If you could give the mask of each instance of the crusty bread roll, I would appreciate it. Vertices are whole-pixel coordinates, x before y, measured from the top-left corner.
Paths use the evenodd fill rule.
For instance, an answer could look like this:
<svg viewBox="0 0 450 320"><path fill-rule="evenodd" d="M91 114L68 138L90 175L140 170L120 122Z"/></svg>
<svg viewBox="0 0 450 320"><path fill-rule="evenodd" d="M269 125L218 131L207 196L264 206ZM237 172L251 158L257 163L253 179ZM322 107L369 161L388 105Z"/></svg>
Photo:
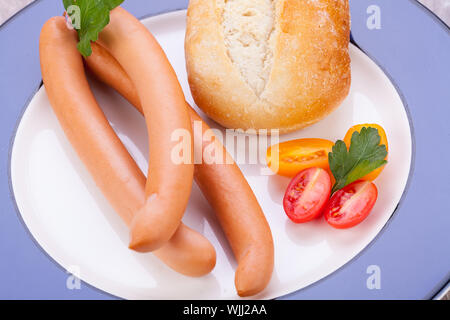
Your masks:
<svg viewBox="0 0 450 320"><path fill-rule="evenodd" d="M211 118L227 128L240 129L279 129L283 133L299 129L315 123L325 117L339 105L348 94L351 82L350 59L349 55L350 17L348 0L190 0L188 12L186 40L185 44L187 69L190 86L196 104Z"/></svg>

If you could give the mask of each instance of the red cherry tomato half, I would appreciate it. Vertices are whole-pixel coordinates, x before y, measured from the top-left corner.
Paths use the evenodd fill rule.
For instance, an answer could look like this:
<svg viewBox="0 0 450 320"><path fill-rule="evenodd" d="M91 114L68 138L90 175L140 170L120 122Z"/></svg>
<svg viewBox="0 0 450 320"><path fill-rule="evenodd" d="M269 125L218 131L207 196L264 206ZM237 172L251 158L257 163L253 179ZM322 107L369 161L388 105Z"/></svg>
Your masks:
<svg viewBox="0 0 450 320"><path fill-rule="evenodd" d="M357 181L349 185L338 191L332 196L324 210L324 215L327 222L335 228L340 229L350 228L360 223L368 216L376 202L378 193L376 186L371 181Z"/></svg>
<svg viewBox="0 0 450 320"><path fill-rule="evenodd" d="M283 201L284 210L289 218L296 223L302 223L310 221L320 216L330 196L331 190L331 180L327 171L321 168L316 167L303 170L296 175L290 183L286 191Z"/></svg>

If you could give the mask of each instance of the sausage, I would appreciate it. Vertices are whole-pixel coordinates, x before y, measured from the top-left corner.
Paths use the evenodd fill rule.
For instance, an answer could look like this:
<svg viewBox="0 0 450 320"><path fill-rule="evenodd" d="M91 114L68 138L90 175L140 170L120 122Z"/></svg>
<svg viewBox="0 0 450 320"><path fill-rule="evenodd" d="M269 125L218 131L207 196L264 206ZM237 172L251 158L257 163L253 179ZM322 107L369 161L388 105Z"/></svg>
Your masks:
<svg viewBox="0 0 450 320"><path fill-rule="evenodd" d="M195 167L195 180L205 197L213 208L238 262L238 266L235 275L235 284L238 294L243 297L255 295L263 290L268 284L272 275L274 264L274 249L272 235L269 225L259 204L251 188L239 168L234 161L230 161L231 157L221 143L216 138L213 142L203 141L203 151L212 143L216 144L214 151L220 148L227 159L221 164L208 164L204 161ZM201 118L190 108L192 121L201 121ZM206 123L202 123L203 135L209 128Z"/></svg>
<svg viewBox="0 0 450 320"><path fill-rule="evenodd" d="M175 73L159 44L139 20L119 6L111 12L110 22L99 35L99 42L118 60L132 80L140 99L148 130L149 144L149 172L146 187L146 201L144 206L133 218L131 225L131 237L130 248L142 252L152 251L160 247L170 239L178 227L187 206L192 186L194 169L191 151L189 160L184 163L178 164L172 157L172 152L179 142L172 140L172 135L178 132L184 132L192 139L192 129L188 113L185 107L185 100L183 92Z"/></svg>
<svg viewBox="0 0 450 320"><path fill-rule="evenodd" d="M191 107L186 103L194 127L194 121L201 121L203 130L202 137L195 137L193 141L203 141L203 145L199 146L203 151L212 143L216 143L215 150L222 150L224 157L222 164L207 164L204 160L201 164L195 165L195 179L207 199L213 208L231 246L238 263L235 279L235 285L239 296L251 296L263 290L271 279L274 263L274 252L272 235L268 224L255 196L239 168L234 162L221 143L217 140L205 141L203 135L209 128ZM123 68L106 49L96 43L92 43L93 54L86 59L86 64L98 79L113 88L133 105L142 113L139 97L132 82Z"/></svg>
<svg viewBox="0 0 450 320"><path fill-rule="evenodd" d="M67 28L64 17L55 17L46 22L41 32L39 48L42 74L46 91L53 109L66 136L104 195L126 224L130 226L134 215L145 205L145 188L146 178L126 149L110 125L92 93L85 75L83 61L80 54L76 49L77 39L77 33ZM167 265L176 271L189 276L201 276L207 274L214 268L216 260L215 250L209 241L200 234L181 224L172 238L161 248L152 252Z"/></svg>

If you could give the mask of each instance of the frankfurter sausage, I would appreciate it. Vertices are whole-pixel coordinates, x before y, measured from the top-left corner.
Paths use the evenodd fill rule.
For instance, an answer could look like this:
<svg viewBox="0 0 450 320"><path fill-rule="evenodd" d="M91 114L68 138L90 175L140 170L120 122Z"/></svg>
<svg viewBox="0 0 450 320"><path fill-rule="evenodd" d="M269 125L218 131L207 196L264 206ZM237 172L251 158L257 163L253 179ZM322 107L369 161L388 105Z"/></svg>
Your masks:
<svg viewBox="0 0 450 320"><path fill-rule="evenodd" d="M271 278L274 262L274 252L272 235L268 224L255 196L242 173L222 144L218 140L204 141L203 136L209 128L191 107L186 103L194 127L194 121L200 121L202 125L202 137L194 137L194 141L203 141L203 146L195 146L204 150L212 143L216 143L215 150L222 150L224 157L222 164L208 164L204 161L200 164L195 166L195 179L207 199L213 208L230 244L238 262L235 278L235 285L239 296L251 296L263 290L267 285ZM96 43L92 43L93 54L86 59L86 64L98 79L113 88L133 105L142 113L143 112L137 92L132 82L123 68L106 49Z"/></svg>
<svg viewBox="0 0 450 320"><path fill-rule="evenodd" d="M86 78L82 58L76 47L77 43L77 33L66 28L66 23L64 17L55 17L46 22L41 32L39 48L42 74L46 91L53 109L66 136L104 195L126 224L130 226L134 215L145 205L145 188L146 178L126 149L110 125L92 93ZM216 256L214 248L209 241L200 234L181 224L176 232L166 245L153 252L157 257L174 270L189 276L201 276L210 272L215 266Z"/></svg>
<svg viewBox="0 0 450 320"><path fill-rule="evenodd" d="M138 93L148 128L149 146L149 172L146 187L146 201L144 206L133 218L131 226L131 237L130 248L142 252L152 251L160 247L172 237L179 225L188 203L192 185L194 168L192 159L186 163L177 164L172 157L172 151L178 142L171 139L172 134L181 131L188 132L192 138L192 130L188 114L184 104L185 98L175 73L158 43L147 29L132 15L120 7L111 11L111 17L110 22L100 34L98 40L118 61L130 77Z"/></svg>

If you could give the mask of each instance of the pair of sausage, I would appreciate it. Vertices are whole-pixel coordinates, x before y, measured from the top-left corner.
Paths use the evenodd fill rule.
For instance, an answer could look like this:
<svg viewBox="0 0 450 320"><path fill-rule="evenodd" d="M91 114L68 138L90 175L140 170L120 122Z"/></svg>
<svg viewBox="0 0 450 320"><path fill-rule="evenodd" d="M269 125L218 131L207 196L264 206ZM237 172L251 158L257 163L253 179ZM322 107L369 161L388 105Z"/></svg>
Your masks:
<svg viewBox="0 0 450 320"><path fill-rule="evenodd" d="M66 136L106 198L128 226L132 225L134 216L145 206L147 196L145 191L146 185L146 178L126 149L112 128L98 104L88 84L84 70L83 60L76 47L78 41L76 32L69 30L63 17L56 17L49 20L43 27L40 38L40 51L41 67L44 84L52 107ZM189 276L201 276L207 274L214 268L216 260L215 250L209 241L200 234L181 223L175 233L165 245L152 252L173 270ZM150 227L146 232L152 232Z"/></svg>
<svg viewBox="0 0 450 320"><path fill-rule="evenodd" d="M148 182L111 127L92 94L86 79L81 56L76 49L77 38L75 32L67 29L63 18L53 18L46 23L41 33L40 46L42 72L45 86L52 106L67 137L103 193L131 230L131 242L130 247L138 251L151 251L170 267L185 275L200 276L211 271L215 264L215 251L207 239L180 223L189 196L194 166L187 164L175 166L170 158L171 145L169 141L171 130L182 128L191 132L191 121L202 121L193 109L187 106L174 72L156 41L138 20L121 8L117 8L111 12L111 22L100 35L99 45L93 44L94 54L87 60L87 64L101 80L113 87L143 113L146 119L150 143L149 176ZM195 179L215 211L238 261L235 282L239 296L249 296L258 293L268 285L273 269L273 242L271 232L263 213L250 187L235 163L230 161L223 164L201 164L195 166ZM199 146L203 150L214 143L216 148L222 148L225 157L231 158L219 141L213 140ZM202 122L203 134L210 128Z"/></svg>

